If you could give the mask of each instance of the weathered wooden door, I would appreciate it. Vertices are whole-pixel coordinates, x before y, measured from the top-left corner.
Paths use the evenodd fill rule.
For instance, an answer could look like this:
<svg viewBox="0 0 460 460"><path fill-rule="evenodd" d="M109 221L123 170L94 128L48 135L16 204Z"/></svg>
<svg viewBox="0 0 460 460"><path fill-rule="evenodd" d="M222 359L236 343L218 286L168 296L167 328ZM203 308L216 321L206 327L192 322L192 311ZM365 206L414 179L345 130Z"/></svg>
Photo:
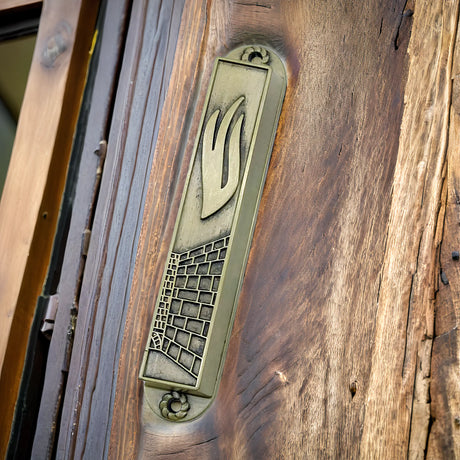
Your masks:
<svg viewBox="0 0 460 460"><path fill-rule="evenodd" d="M459 251L458 69L457 50L458 1L321 1L293 0L152 2L134 0L108 143L106 161L83 281L73 349L60 423L57 453L59 458L416 458L460 457L459 338ZM287 71L287 87L220 384L212 405L196 420L177 423L164 420L150 409L139 372L205 100L214 60L243 45L265 47L279 55Z"/></svg>

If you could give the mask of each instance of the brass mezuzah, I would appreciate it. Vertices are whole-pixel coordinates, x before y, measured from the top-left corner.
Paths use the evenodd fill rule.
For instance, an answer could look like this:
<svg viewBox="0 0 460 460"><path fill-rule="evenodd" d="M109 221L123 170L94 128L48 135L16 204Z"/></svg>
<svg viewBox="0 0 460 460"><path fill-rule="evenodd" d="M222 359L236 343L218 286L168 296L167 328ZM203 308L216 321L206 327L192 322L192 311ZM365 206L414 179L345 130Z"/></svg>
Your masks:
<svg viewBox="0 0 460 460"><path fill-rule="evenodd" d="M148 387L162 389L153 405L158 407L162 415L173 420L190 419L195 412L190 397L211 398L215 392L222 367L244 273L262 191L286 86L286 76L283 64L273 51L257 46L237 48L225 58L216 59L194 148L191 166L186 183L158 298L156 303L151 331L145 352L140 376ZM176 410L172 409L171 400L176 402Z"/></svg>

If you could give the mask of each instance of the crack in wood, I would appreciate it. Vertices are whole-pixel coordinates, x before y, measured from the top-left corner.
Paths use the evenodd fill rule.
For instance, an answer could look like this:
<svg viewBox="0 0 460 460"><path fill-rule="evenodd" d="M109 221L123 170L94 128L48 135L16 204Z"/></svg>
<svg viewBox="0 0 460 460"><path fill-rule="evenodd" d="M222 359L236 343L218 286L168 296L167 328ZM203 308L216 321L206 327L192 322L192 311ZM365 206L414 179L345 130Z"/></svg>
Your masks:
<svg viewBox="0 0 460 460"><path fill-rule="evenodd" d="M252 6L264 8L271 9L272 7L271 5L267 5L262 3L257 2L253 3L249 2L235 2L236 4L244 6Z"/></svg>
<svg viewBox="0 0 460 460"><path fill-rule="evenodd" d="M402 11L400 14L399 21L393 43L394 44L394 48L397 52L400 46L400 31L403 25L403 21L407 18L408 18L412 17L413 13L414 12L410 9L406 10L407 2L409 0L406 0L403 7ZM383 26L380 26L380 32L382 27Z"/></svg>

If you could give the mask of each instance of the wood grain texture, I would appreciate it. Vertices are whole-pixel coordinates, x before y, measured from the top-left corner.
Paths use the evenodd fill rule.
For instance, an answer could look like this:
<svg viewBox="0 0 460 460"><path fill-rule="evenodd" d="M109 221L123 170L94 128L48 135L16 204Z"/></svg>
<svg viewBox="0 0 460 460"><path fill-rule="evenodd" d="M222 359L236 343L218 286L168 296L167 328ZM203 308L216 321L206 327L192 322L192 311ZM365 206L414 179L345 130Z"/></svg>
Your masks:
<svg viewBox="0 0 460 460"><path fill-rule="evenodd" d="M151 202L152 188L159 187L156 191L165 205L152 208L158 211L158 226L153 233L149 232L156 245L162 245L162 254L158 257L160 266L164 263L169 242L164 234L172 231L173 219L168 218L172 208L165 203L177 203L175 190L180 179L180 170L185 176L184 168L181 168L184 148L175 138L165 138L164 134L165 126L172 125L181 127L177 134L185 143L188 127L188 120L193 112L194 81L199 76L199 44L203 38L204 28L203 15L206 9L198 3L190 2L185 5L181 21L181 33L178 39L176 55L184 58L175 60L163 113L157 145L152 164L152 170L156 171L159 179L157 183L152 182L152 173L150 173L148 194L145 203ZM125 409L123 401L127 398L131 399L135 405L139 405L137 377L133 382L132 378L128 385L120 387L117 382L115 389L120 392L115 395L108 457L112 458L134 455L139 431L139 415L136 411L127 415L131 429L124 431L122 427L125 423L117 415ZM151 321L149 309L140 308L136 312L129 308L126 313L124 337L129 336L134 341L136 350L143 350L145 335L139 333L138 328L140 324L147 326ZM124 373L123 368L131 368L132 372L137 374L139 369L138 356L132 354L128 356L121 350L120 360L124 362L122 368L119 364L119 372ZM178 147L183 149L180 155L164 155L163 151L170 151ZM137 296L139 287L134 277L130 288ZM143 227L139 242L141 248L144 243L146 231ZM154 294L149 287L148 294L149 298L147 302L153 305ZM184 34L183 24L189 24L192 35ZM160 278L152 278L152 283L159 285ZM121 436L118 443L113 442L113 436ZM147 267L143 268L147 274L153 267ZM132 324L135 316L137 325ZM134 401L132 398L133 391L136 396ZM177 106L181 110L171 110ZM131 446L127 452L126 445ZM147 207L145 213L149 212Z"/></svg>
<svg viewBox="0 0 460 460"><path fill-rule="evenodd" d="M449 124L447 156L445 164L442 207L443 225L442 243L438 249L438 256L437 291L435 301L435 318L432 356L430 389L431 407L427 451L427 459L445 458L460 459L460 337L459 333L460 319L460 263L452 253L460 250L460 235L459 231L460 219L460 158L459 154L460 138L460 83L458 79L460 74L460 40L458 26L451 74L452 82L452 92Z"/></svg>
<svg viewBox="0 0 460 460"><path fill-rule="evenodd" d="M86 88L77 133L78 138L84 138L81 144L77 141L73 147L73 158L80 156L81 160L77 163L78 171L78 179L73 201L73 209L57 291L59 306L49 350L46 368L46 376L35 435L33 454L34 458L47 458L57 443L57 437L59 433L59 416L64 427L69 424L69 414L62 408L67 374L63 370L63 364L66 360L66 347L73 306L78 306L80 296L81 282L80 270L84 267L85 259L82 255L82 238L85 230L91 229L94 217L92 200L95 192L96 175L101 160L97 153L101 140L107 139L112 113L122 56L129 13L129 2L125 0L110 0L110 17L106 14L107 2L101 5L100 17L98 21L98 41L93 54L90 70L91 76ZM67 383L73 391L72 380L67 379ZM83 305L81 316L85 317L86 311Z"/></svg>
<svg viewBox="0 0 460 460"><path fill-rule="evenodd" d="M0 456L4 455L21 373L29 329L37 299L43 284L50 255L73 133L86 74L86 69L98 2L74 0L64 3L51 0L44 5L34 54L7 177L0 205L0 391L2 395L0 406L1 415L0 422Z"/></svg>
<svg viewBox="0 0 460 460"><path fill-rule="evenodd" d="M108 448L116 375L116 364L119 358L119 338L123 335L124 319L134 264L150 167L158 134L159 122L175 52L178 31L183 5L182 1L169 2L140 0L133 2L123 64L120 73L108 140L107 156L81 291L78 317L60 428L57 458L104 458ZM110 0L105 30L113 30L114 10ZM55 375L61 369L52 357L49 364ZM67 282L75 278L71 264L67 264ZM115 40L103 37L107 53ZM68 304L70 300L68 286L60 286ZM104 66L101 65L100 86L106 83ZM61 336L65 334L65 320L60 320ZM69 312L62 317L68 319Z"/></svg>
<svg viewBox="0 0 460 460"><path fill-rule="evenodd" d="M405 94L405 110L402 122L398 158L393 183L391 211L388 224L386 249L379 292L375 339L360 454L366 458L388 456L392 458L424 458L430 416L429 395L429 383L434 320L434 298L437 285L438 268L436 257L442 231L441 194L445 172L444 167L447 145L451 84L452 59L458 20L458 2L444 2L436 3L420 1L415 6L414 21L409 49L410 65Z"/></svg>
<svg viewBox="0 0 460 460"><path fill-rule="evenodd" d="M458 9L457 2L379 2L327 3L294 1L222 2L192 2L186 4L177 54L185 57L175 62L153 163L119 366L109 458L296 458L394 458L423 456L430 420L427 392L433 331L433 308L437 274L436 255L442 232L442 191L450 98L450 78ZM217 398L206 414L191 423L161 425L143 404L142 387L137 375L177 210L213 60L239 44L256 42L271 46L285 59L289 78L288 87L221 383ZM405 52L412 31L410 53Z"/></svg>

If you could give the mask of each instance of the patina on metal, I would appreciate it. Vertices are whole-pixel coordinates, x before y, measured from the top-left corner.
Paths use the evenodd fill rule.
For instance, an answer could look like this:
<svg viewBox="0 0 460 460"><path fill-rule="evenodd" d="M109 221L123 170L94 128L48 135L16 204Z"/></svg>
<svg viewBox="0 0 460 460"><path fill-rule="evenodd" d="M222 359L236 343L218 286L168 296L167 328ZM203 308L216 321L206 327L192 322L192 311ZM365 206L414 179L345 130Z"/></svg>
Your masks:
<svg viewBox="0 0 460 460"><path fill-rule="evenodd" d="M224 58L218 58L215 63L205 103L191 163L176 223L168 258L154 312L152 327L144 355L140 376L146 383L145 393L151 407L167 419L179 421L189 420L199 415L209 403L216 391L233 322L261 196L286 87L286 77L284 65L274 52L259 46L237 48ZM187 402L187 411L180 411L180 417L171 415L168 404L172 397L165 398L164 389ZM186 392L189 400L181 398Z"/></svg>

